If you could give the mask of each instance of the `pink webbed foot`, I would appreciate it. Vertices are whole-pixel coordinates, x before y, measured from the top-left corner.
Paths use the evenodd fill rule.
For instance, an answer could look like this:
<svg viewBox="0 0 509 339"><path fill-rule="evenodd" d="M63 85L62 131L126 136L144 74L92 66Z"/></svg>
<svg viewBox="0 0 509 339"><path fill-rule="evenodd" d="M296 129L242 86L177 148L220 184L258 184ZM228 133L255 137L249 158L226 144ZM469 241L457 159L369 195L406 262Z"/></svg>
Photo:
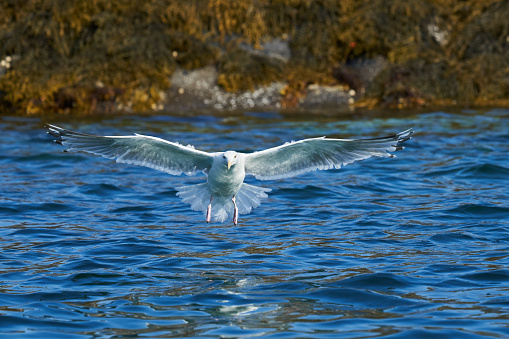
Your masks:
<svg viewBox="0 0 509 339"><path fill-rule="evenodd" d="M211 194L210 203L207 208L206 218L206 222L209 223L211 219L211 212L213 196Z"/></svg>
<svg viewBox="0 0 509 339"><path fill-rule="evenodd" d="M234 205L233 220L234 225L237 225L238 221L238 208L235 201L235 196L233 196L232 201Z"/></svg>

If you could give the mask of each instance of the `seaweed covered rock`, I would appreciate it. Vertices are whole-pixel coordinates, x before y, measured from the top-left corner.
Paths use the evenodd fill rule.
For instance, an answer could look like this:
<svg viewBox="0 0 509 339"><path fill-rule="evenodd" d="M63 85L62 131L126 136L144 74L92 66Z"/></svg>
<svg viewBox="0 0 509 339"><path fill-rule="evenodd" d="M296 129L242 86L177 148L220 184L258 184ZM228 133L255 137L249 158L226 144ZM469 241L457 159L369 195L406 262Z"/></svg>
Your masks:
<svg viewBox="0 0 509 339"><path fill-rule="evenodd" d="M10 12L10 20L4 19L2 24L4 34L0 34L0 54L5 55L15 55L19 59L5 75L0 78L0 89L4 94L2 101L30 113L49 110L66 112L70 110L89 111L98 109L105 110L127 109L132 110L148 110L163 99L165 90L169 87L169 78L177 66L192 68L203 66L214 61L218 54L218 48L205 44L198 38L183 30L179 30L164 22L164 16L147 2L139 0L116 2L102 0L86 1L44 1L30 0L21 8L16 8L17 2L12 2L9 6L18 10ZM173 14L177 16L193 13L189 5L173 3L165 6L168 10L178 8Z"/></svg>
<svg viewBox="0 0 509 339"><path fill-rule="evenodd" d="M335 102L342 102L342 97L335 92L342 88L355 91L360 103L398 107L440 104L507 104L509 93L509 2L500 0L361 0L357 1L309 0L127 0L119 1L97 0L84 1L78 0L4 0L0 4L0 107L2 112L75 112L142 111L171 106L171 78L176 70L215 69L215 84L224 90L217 99L211 97L210 102L219 102L226 97L231 101L249 91L258 93L270 87L270 102L275 102L274 89L281 88L278 100L281 107L295 107L304 102L307 95L312 95L310 102L318 104L333 95Z"/></svg>
<svg viewBox="0 0 509 339"><path fill-rule="evenodd" d="M450 55L454 56L455 67L457 71L459 92L470 102L489 105L495 101L505 99L505 103L509 102L509 1L489 1L478 5L480 14L471 17L461 30L456 34L451 42Z"/></svg>
<svg viewBox="0 0 509 339"><path fill-rule="evenodd" d="M219 59L219 69L218 84L230 92L235 92L255 89L258 85L267 85L282 79L284 72L285 65L281 60L273 58L268 58L239 49L226 53Z"/></svg>
<svg viewBox="0 0 509 339"><path fill-rule="evenodd" d="M451 0L435 6L436 10L426 28L420 27L421 36L428 34L427 44L419 43L419 49L401 57L395 58L396 49L392 48L388 55L391 62L376 78L367 91L366 101L372 104L395 108L411 107L429 105L473 105L507 105L509 94L509 23L506 19L509 15L509 3L504 1L487 1L483 2L469 1L459 2ZM443 26L438 27L437 22Z"/></svg>

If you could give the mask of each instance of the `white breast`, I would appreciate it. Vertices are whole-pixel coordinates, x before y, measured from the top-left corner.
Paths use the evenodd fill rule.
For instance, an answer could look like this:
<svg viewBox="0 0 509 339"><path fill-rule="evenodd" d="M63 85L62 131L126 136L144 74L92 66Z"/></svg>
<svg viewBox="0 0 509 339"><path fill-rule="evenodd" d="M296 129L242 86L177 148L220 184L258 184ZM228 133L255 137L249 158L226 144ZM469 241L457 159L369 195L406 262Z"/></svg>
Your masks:
<svg viewBox="0 0 509 339"><path fill-rule="evenodd" d="M244 161L243 157L239 157L236 164L228 170L223 161L222 155L220 155L215 157L214 161L208 175L208 184L210 192L215 196L233 197L238 192L241 187L245 177Z"/></svg>

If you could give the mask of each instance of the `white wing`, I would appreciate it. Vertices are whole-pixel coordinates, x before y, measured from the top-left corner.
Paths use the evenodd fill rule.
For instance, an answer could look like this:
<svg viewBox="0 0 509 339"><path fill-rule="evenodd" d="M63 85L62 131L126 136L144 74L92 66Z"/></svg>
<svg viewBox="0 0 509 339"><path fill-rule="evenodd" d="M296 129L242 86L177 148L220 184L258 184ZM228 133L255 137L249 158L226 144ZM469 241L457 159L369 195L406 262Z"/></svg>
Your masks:
<svg viewBox="0 0 509 339"><path fill-rule="evenodd" d="M405 148L399 144L409 139L413 131L410 129L395 135L372 139L328 139L324 137L301 140L285 144L281 146L257 152L246 154L245 161L246 174L250 174L261 180L268 180L286 178L314 170L324 170L341 167L359 160L367 159L373 156L386 157L395 157L389 153Z"/></svg>
<svg viewBox="0 0 509 339"><path fill-rule="evenodd" d="M213 160L213 155L202 151L196 150L190 146L185 146L154 137L136 134L132 136L100 136L78 133L48 124L49 134L57 138L56 143L69 147L66 151L73 152L82 151L102 156L106 158L112 159L116 158L116 162L143 166L176 175L184 173L188 175L196 174L198 172L207 172L211 167Z"/></svg>

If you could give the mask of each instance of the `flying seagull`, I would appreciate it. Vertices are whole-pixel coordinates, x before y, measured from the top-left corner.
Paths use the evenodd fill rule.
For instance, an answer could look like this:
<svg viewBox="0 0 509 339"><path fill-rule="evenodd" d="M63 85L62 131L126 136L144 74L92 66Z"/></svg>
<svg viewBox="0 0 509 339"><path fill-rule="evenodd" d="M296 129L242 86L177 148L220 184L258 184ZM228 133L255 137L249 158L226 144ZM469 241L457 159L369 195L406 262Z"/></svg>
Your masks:
<svg viewBox="0 0 509 339"><path fill-rule="evenodd" d="M322 137L293 141L280 146L251 153L244 153L233 151L207 153L196 149L191 145L186 146L155 137L137 134L130 136L99 136L79 133L48 124L48 133L57 138L54 142L69 147L64 151L73 152L82 151L113 159L117 162L143 166L175 175L194 175L200 172L207 174L207 182L183 187L176 188L178 196L194 210L203 212L207 222L214 221L224 222L229 215L233 215L233 223L237 225L239 214L248 214L261 203L261 198L266 198L271 189L251 185L244 183L245 175L252 175L261 180L269 180L287 178L311 171L336 168L374 156L383 157L396 157L390 153L403 149L400 143L408 140L413 132L412 128L394 135L371 139L334 139Z"/></svg>

